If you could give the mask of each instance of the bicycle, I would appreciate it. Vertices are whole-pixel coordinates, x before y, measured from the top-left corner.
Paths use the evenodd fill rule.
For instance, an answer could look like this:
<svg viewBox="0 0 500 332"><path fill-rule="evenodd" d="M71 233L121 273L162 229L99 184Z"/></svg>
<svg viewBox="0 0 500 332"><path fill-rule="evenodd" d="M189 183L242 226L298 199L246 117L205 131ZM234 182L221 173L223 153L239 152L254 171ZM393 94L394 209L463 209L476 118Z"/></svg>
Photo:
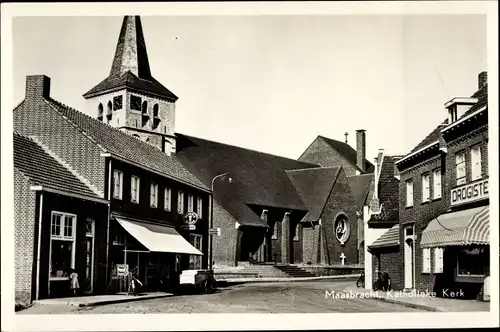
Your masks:
<svg viewBox="0 0 500 332"><path fill-rule="evenodd" d="M365 286L365 277L364 270L362 270L361 274L357 281L356 282L356 286L359 288L360 287L364 288Z"/></svg>
<svg viewBox="0 0 500 332"><path fill-rule="evenodd" d="M391 280L388 273L386 272L380 272L380 271L376 274L378 274L377 280L374 282L373 286L373 290L376 291L378 290L389 291L391 290Z"/></svg>
<svg viewBox="0 0 500 332"><path fill-rule="evenodd" d="M137 275L137 267L135 267L135 268L129 271L129 273L128 278L129 276L128 294L133 294L131 295L137 296L137 288L136 283L140 285L142 287L143 285L141 281L134 276L134 274Z"/></svg>

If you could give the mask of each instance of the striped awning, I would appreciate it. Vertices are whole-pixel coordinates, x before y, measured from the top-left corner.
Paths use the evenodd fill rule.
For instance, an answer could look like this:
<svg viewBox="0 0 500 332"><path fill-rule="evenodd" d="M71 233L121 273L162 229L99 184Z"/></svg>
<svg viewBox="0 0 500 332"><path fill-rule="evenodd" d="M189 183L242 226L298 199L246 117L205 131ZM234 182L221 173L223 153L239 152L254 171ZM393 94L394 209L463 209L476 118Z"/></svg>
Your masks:
<svg viewBox="0 0 500 332"><path fill-rule="evenodd" d="M400 230L399 224L396 224L383 234L375 241L370 245L369 244L369 249L373 249L389 247L395 246L399 246L399 228Z"/></svg>
<svg viewBox="0 0 500 332"><path fill-rule="evenodd" d="M422 234L421 247L438 247L455 245L490 244L489 210L489 206L484 206L440 215L440 216L430 222Z"/></svg>

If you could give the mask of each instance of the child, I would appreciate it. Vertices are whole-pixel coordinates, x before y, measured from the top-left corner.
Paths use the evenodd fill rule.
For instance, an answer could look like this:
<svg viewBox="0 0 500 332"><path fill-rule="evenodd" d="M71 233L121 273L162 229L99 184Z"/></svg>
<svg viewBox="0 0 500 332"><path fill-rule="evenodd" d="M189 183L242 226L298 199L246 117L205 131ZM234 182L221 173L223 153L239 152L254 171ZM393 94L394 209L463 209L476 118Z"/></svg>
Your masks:
<svg viewBox="0 0 500 332"><path fill-rule="evenodd" d="M70 269L71 273L69 277L70 279L70 288L72 289L73 293L73 295L76 295L79 288L79 286L78 275L74 269Z"/></svg>

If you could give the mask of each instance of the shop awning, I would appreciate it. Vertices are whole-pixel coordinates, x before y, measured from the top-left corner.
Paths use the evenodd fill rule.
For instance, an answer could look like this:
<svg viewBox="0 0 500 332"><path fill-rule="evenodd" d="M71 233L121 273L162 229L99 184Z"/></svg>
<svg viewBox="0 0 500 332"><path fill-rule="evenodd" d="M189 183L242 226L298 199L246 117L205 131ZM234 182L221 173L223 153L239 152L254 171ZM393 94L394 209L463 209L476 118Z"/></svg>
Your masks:
<svg viewBox="0 0 500 332"><path fill-rule="evenodd" d="M388 247L399 246L399 224L397 224L392 227L385 233L383 234L369 246L368 245L369 249L375 249Z"/></svg>
<svg viewBox="0 0 500 332"><path fill-rule="evenodd" d="M124 218L115 217L115 218L123 228L149 250L153 252L162 252L186 254L199 255L204 255L194 247L177 232L174 228L123 219Z"/></svg>
<svg viewBox="0 0 500 332"><path fill-rule="evenodd" d="M455 245L490 244L489 213L489 206L486 206L443 214L430 222L422 234L421 247L438 247Z"/></svg>

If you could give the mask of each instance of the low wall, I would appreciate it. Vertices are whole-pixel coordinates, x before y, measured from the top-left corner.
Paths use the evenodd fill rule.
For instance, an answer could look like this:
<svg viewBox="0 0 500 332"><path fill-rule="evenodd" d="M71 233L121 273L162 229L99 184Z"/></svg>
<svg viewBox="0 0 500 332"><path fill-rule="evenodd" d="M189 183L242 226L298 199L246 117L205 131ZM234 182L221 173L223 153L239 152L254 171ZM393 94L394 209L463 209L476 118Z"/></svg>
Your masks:
<svg viewBox="0 0 500 332"><path fill-rule="evenodd" d="M340 275L361 274L364 269L363 265L325 265L321 266L315 265L301 265L300 267L308 272L315 274L317 276L325 276Z"/></svg>

